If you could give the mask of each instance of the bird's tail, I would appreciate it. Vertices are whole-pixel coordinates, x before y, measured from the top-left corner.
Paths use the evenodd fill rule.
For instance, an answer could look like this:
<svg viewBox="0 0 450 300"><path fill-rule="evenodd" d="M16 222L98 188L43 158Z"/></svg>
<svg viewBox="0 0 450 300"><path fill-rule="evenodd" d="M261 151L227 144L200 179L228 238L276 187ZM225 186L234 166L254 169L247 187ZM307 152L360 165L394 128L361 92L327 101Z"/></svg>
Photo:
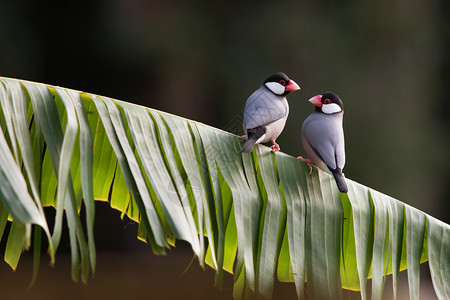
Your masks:
<svg viewBox="0 0 450 300"><path fill-rule="evenodd" d="M257 139L251 138L247 140L242 148L242 153L248 153L252 152L253 149L255 144L256 144Z"/></svg>
<svg viewBox="0 0 450 300"><path fill-rule="evenodd" d="M247 140L242 148L242 152L245 153L249 153L253 150L254 146L257 142L266 132L266 128L263 126L259 126L251 129L247 129L246 132Z"/></svg>
<svg viewBox="0 0 450 300"><path fill-rule="evenodd" d="M332 173L336 182L338 188L340 192L345 193L349 192L348 191L348 188L346 183L345 178L340 168L336 168L335 170L331 170Z"/></svg>

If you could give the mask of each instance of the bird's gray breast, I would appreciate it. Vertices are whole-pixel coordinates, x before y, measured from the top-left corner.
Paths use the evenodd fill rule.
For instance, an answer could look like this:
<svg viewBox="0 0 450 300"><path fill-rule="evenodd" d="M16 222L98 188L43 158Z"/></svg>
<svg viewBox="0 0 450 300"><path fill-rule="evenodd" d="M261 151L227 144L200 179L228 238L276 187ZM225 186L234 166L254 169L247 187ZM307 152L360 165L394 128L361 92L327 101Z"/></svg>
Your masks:
<svg viewBox="0 0 450 300"><path fill-rule="evenodd" d="M244 112L244 128L249 129L268 124L282 118L286 119L289 113L289 108L286 97L275 95L262 85L261 87L252 94L247 100Z"/></svg>
<svg viewBox="0 0 450 300"><path fill-rule="evenodd" d="M302 126L302 134L313 148L330 168L335 169L338 167L343 169L345 164L345 151L344 136L342 124L343 118L343 113L328 115L318 112L314 112L305 120Z"/></svg>

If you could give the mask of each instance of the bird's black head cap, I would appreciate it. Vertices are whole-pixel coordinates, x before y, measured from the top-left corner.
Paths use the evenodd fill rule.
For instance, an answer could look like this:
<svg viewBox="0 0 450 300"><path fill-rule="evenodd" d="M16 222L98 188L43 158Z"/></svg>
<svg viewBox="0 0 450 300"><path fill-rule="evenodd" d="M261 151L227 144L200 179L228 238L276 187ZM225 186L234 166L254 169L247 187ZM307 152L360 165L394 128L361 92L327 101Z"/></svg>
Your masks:
<svg viewBox="0 0 450 300"><path fill-rule="evenodd" d="M287 75L281 72L279 72L270 76L264 81L264 85L273 93L279 96L285 96L290 92L299 89L299 88L296 83L290 80ZM284 88L283 92L279 91L278 92L273 89L274 88L269 88L269 85L274 84L274 83L279 84L278 87L280 87ZM293 83L297 88L292 89L292 88Z"/></svg>
<svg viewBox="0 0 450 300"><path fill-rule="evenodd" d="M275 82L279 83L284 86L287 86L289 83L289 79L287 75L282 72L278 72L268 77L264 82L264 83L271 82Z"/></svg>
<svg viewBox="0 0 450 300"><path fill-rule="evenodd" d="M332 92L326 92L322 94L322 102L328 99L332 102L330 103L334 103L338 104L343 110L343 103L341 99L337 95Z"/></svg>
<svg viewBox="0 0 450 300"><path fill-rule="evenodd" d="M332 92L326 92L322 94L321 100L322 104L327 104L334 103L338 105L342 110L343 112L344 108L343 103L339 96ZM318 107L316 107L317 112L318 111L322 111L322 109Z"/></svg>

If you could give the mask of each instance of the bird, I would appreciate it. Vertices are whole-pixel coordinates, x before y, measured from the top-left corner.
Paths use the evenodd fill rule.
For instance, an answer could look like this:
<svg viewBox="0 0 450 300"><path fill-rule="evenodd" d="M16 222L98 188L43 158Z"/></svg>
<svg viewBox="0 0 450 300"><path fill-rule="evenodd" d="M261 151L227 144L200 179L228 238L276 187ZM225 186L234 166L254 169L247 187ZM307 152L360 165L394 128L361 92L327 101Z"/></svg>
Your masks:
<svg viewBox="0 0 450 300"><path fill-rule="evenodd" d="M246 141L242 148L242 153L251 153L256 143L272 142L271 148L273 153L280 150L280 146L275 141L283 130L289 113L289 106L285 96L289 93L300 89L299 85L282 72L278 72L268 77L258 89L250 95L246 102L243 119L243 127L245 134Z"/></svg>
<svg viewBox="0 0 450 300"><path fill-rule="evenodd" d="M301 160L307 163L311 172L311 164L314 164L322 170L334 176L339 192L348 193L348 188L342 171L344 167L346 158L345 155L345 147L343 125L343 117L344 109L342 100L335 94L331 92L327 92L313 97L308 100L315 106L315 111L306 118L302 125L302 144L309 158L297 157Z"/></svg>

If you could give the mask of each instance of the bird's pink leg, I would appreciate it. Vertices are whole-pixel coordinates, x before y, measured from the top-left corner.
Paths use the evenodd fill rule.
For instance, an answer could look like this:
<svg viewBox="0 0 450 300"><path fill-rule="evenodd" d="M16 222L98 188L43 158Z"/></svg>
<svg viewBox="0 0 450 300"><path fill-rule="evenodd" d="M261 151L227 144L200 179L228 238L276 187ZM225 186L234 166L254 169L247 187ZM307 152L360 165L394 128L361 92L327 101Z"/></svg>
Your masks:
<svg viewBox="0 0 450 300"><path fill-rule="evenodd" d="M280 150L280 146L274 141L276 140L271 140L271 141L273 145L269 148L271 148L273 153L274 153Z"/></svg>
<svg viewBox="0 0 450 300"><path fill-rule="evenodd" d="M305 158L301 157L303 156L298 156L297 158L304 162L306 162L308 166L310 171L309 174L310 176L312 172L312 164L314 163L311 159Z"/></svg>
<svg viewBox="0 0 450 300"><path fill-rule="evenodd" d="M242 138L247 138L245 134L240 137Z"/></svg>

